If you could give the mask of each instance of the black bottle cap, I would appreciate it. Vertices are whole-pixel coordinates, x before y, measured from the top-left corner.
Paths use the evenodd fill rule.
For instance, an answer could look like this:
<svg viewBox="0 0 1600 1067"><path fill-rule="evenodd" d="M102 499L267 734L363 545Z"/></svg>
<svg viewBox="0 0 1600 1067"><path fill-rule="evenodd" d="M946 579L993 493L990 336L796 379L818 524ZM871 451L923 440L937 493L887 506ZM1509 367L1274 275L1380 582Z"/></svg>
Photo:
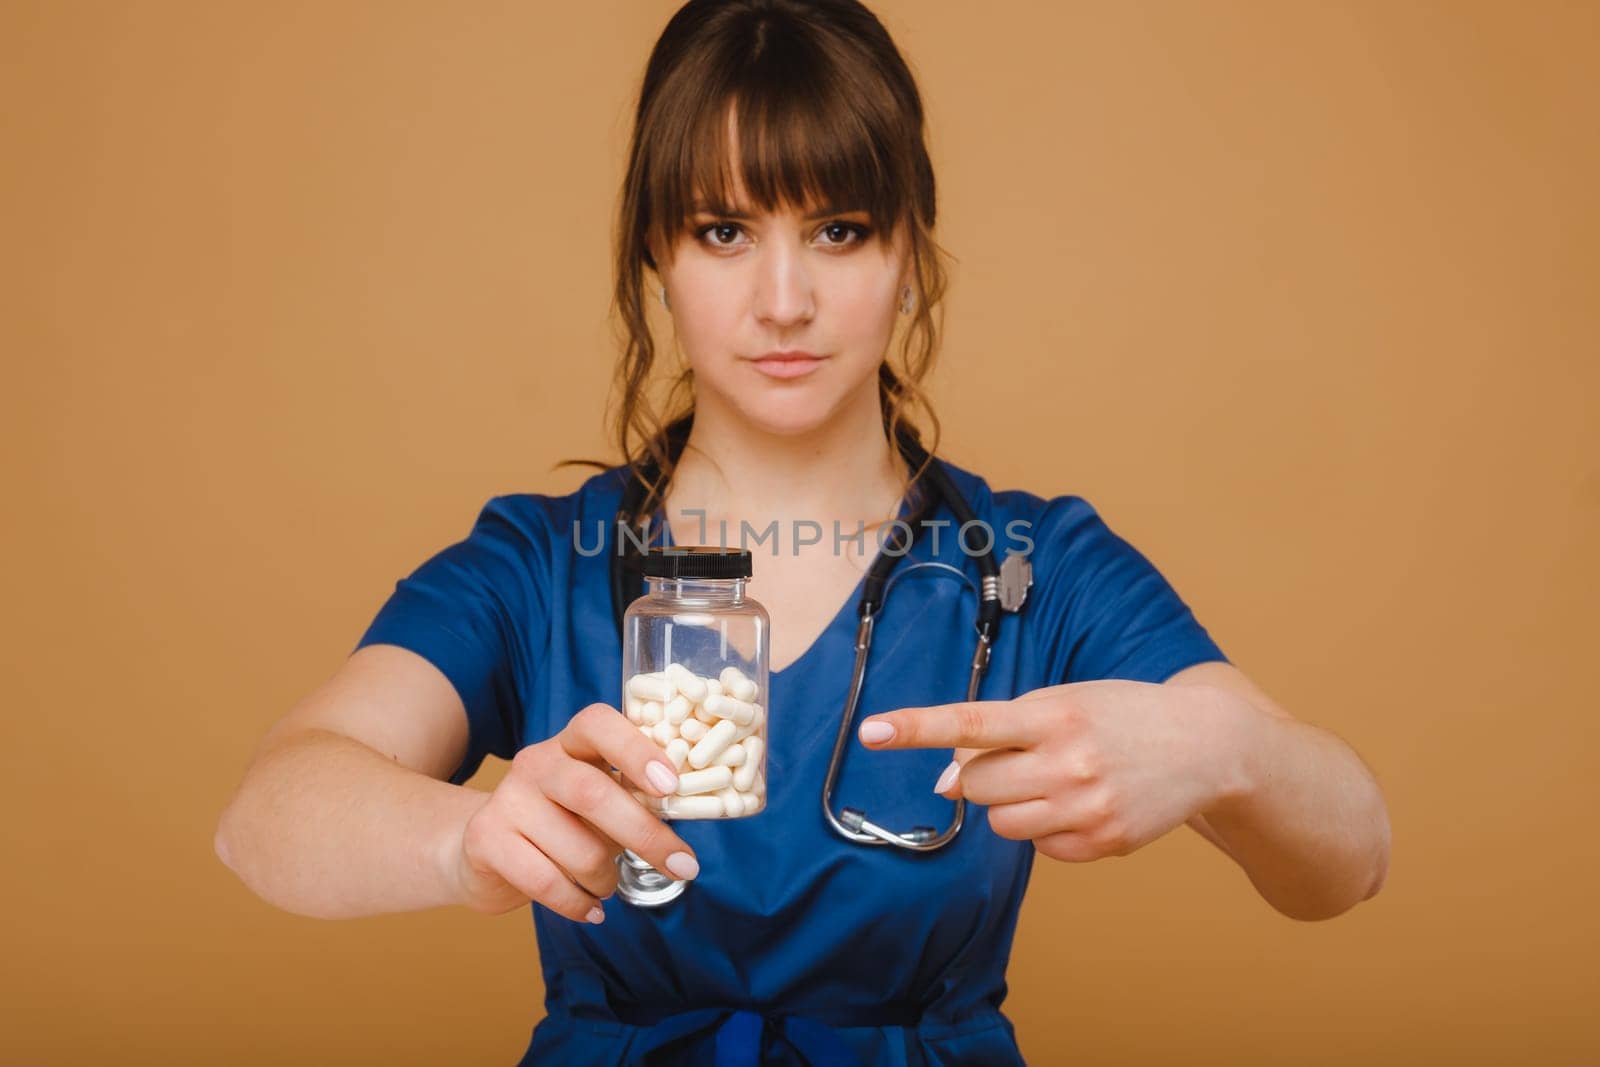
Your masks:
<svg viewBox="0 0 1600 1067"><path fill-rule="evenodd" d="M675 546L654 546L647 549L642 565L643 574L649 577L675 579L717 579L750 578L753 574L752 553L747 549L726 549L719 546Z"/></svg>

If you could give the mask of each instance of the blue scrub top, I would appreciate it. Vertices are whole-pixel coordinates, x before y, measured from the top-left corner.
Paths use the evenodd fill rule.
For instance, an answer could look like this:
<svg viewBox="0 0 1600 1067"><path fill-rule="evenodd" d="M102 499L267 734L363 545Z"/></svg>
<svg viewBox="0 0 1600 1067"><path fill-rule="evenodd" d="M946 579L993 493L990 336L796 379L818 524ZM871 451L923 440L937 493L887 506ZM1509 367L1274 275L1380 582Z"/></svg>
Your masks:
<svg viewBox="0 0 1600 1067"><path fill-rule="evenodd" d="M522 1064L730 1064L995 1065L1023 1063L1003 1004L1007 961L1035 849L992 832L983 806L968 804L964 829L946 847L927 854L847 843L830 831L820 810L820 795L853 663L859 584L817 640L789 667L769 674L768 807L748 819L676 821L673 828L696 852L702 872L676 901L652 910L611 897L603 925L576 922L532 904L547 1001ZM450 781L464 783L489 753L509 760L519 748L551 737L590 702L621 706L621 650L612 614L607 568L626 468L614 466L567 495L511 494L490 499L464 540L443 549L398 584L356 647L383 642L408 648L432 662L456 686L469 718L468 754ZM1021 614L1005 614L980 699L1005 700L1044 686L1109 677L1159 683L1186 666L1227 659L1164 577L1081 498L992 490L981 477L944 461L957 488L995 533L997 559L1030 540L1034 582ZM953 573L923 567L895 582L877 625L859 716L963 700L973 648L975 596ZM876 822L895 828L947 825L953 804L931 790L952 754L947 750L867 751L852 733L835 795L836 807L863 806ZM941 506L938 545L927 528L894 573L919 560L941 559L978 581L978 566L955 542L955 517ZM753 548L757 575L772 542Z"/></svg>

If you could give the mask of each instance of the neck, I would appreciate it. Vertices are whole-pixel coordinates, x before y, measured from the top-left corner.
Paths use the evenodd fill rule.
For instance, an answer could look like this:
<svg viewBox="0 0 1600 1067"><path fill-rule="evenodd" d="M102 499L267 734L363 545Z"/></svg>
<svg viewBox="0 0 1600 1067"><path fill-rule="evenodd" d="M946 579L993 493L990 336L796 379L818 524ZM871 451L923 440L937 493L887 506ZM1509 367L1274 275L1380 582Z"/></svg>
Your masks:
<svg viewBox="0 0 1600 1067"><path fill-rule="evenodd" d="M667 522L691 535L695 516L680 516L683 509L703 509L711 521L748 519L757 524L778 520L810 519L826 525L833 520L872 522L893 517L898 507L902 477L907 473L904 461L883 430L875 379L830 419L803 434L773 434L753 426L735 411L712 396L697 398L694 423L668 490Z"/></svg>

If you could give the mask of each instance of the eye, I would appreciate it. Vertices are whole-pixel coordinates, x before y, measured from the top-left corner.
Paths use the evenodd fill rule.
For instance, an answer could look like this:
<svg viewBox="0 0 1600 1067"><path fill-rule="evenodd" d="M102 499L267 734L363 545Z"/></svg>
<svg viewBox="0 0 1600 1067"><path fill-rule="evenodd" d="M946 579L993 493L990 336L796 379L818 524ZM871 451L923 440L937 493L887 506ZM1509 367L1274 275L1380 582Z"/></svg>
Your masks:
<svg viewBox="0 0 1600 1067"><path fill-rule="evenodd" d="M720 239L709 239L714 233L720 238L726 230L735 233L741 232L742 228L737 224L725 221L712 223L698 227L695 231L695 235L698 240L709 245L714 248L721 248L732 247L732 245Z"/></svg>
<svg viewBox="0 0 1600 1067"><path fill-rule="evenodd" d="M862 224L838 221L825 224L820 233L837 235L839 239L826 242L830 247L849 247L863 243L871 237L871 228ZM853 234L855 241L848 241L844 239Z"/></svg>

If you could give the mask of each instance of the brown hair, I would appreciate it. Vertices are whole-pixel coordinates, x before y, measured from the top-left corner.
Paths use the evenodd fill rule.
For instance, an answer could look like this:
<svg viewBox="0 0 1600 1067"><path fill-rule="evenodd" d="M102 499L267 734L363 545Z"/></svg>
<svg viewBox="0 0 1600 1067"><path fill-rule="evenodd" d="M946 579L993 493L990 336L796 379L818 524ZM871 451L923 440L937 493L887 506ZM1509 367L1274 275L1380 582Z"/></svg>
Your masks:
<svg viewBox="0 0 1600 1067"><path fill-rule="evenodd" d="M931 237L936 215L935 181L924 139L924 112L914 78L880 20L856 0L690 0L671 19L652 50L640 91L616 231L614 304L623 344L612 386L621 403L612 412L615 439L633 476L646 482L648 493L640 514L649 514L673 474L667 430L693 417L692 370L678 373L660 407L646 393L656 353L646 316L643 271L658 268L651 249L668 249L691 221L697 196L706 196L716 213L731 204L732 172L726 125L731 110L739 128L739 174L745 188L763 212L787 205L867 210L886 244L906 225L917 299L895 369L887 357L878 372L885 431L891 441L898 430L922 439L909 414L919 406L932 425L931 455L939 440L939 422L921 386L935 359L943 326L944 252ZM592 460L566 460L565 464L610 465ZM647 478L645 465L654 465L660 477Z"/></svg>

